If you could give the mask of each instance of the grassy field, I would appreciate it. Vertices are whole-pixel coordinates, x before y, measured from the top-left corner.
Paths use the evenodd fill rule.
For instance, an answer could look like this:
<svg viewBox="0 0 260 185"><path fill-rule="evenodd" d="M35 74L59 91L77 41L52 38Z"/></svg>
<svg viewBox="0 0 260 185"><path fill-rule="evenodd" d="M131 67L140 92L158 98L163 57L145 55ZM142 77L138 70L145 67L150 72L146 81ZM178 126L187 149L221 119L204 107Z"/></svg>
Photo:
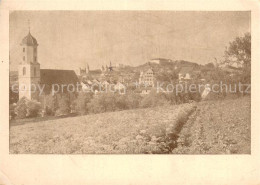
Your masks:
<svg viewBox="0 0 260 185"><path fill-rule="evenodd" d="M21 125L17 124L10 127L10 153L38 153L42 154L49 153L63 154L102 153L169 153L173 144L170 139L176 136L176 132L187 119L191 113L195 110L196 106L193 104L182 104L184 105L131 110L99 114L53 120L38 122L31 122Z"/></svg>
<svg viewBox="0 0 260 185"><path fill-rule="evenodd" d="M178 142L178 146L171 153L199 154L250 154L251 138L251 112L250 97L245 97L241 98L219 101L210 101L200 102L196 111L190 117L189 121L185 124L183 128L179 134Z"/></svg>
<svg viewBox="0 0 260 185"><path fill-rule="evenodd" d="M10 127L10 153L31 153L44 154L48 153L63 154L78 154L97 153L102 154L106 153L115 154L130 154L151 153L164 154L162 153L185 154L249 154L251 141L250 118L250 97L243 97L243 98L215 101L207 101L196 103L144 109L139 109L74 117L53 120L25 123L21 125L17 124Z"/></svg>

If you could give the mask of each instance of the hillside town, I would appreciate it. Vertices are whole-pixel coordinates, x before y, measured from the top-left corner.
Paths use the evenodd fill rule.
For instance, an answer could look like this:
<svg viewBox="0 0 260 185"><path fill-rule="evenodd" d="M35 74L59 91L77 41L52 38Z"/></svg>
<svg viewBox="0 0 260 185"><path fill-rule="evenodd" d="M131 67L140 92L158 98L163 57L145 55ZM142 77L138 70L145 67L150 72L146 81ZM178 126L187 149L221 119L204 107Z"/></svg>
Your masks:
<svg viewBox="0 0 260 185"><path fill-rule="evenodd" d="M138 93L142 95L147 95L151 90L156 88L156 83L163 79L158 79L158 76L162 76L169 72L177 76L173 77L174 83L185 83L196 80L205 83L209 82L211 73L216 69L216 64L211 63L204 65L199 65L195 63L184 61L174 61L170 59L158 58L152 59L140 66L132 66L120 64L114 64L110 61L107 65L99 67L101 69L92 69L87 62L84 68L79 67L77 71L69 70L45 69L41 69L38 61L37 52L38 42L29 32L27 36L23 38L21 43L23 52L22 61L19 65L19 71L10 71L10 88L16 84L17 84L16 88L19 88L19 100L24 96L31 100L35 99L39 101L38 92L33 94L27 90L23 91L24 87L21 87L21 84L25 85L29 87L33 84L44 84L50 86L44 89L45 95L50 93L50 88L52 84L61 84L66 85L80 83L80 90L88 91L95 83L96 87L93 93L97 94L103 91L98 86L104 87L106 86L113 85L115 89L120 92L124 89L121 93L126 93L125 89L134 93ZM241 73L241 67L236 67L228 65L218 66L230 76L231 76ZM17 96L11 97L13 102L18 101Z"/></svg>
<svg viewBox="0 0 260 185"><path fill-rule="evenodd" d="M120 64L115 64L111 61L107 62L106 66L102 65L99 69L92 69L87 60L84 67L80 67L76 70L41 69L41 65L38 61L39 59L37 55L38 45L37 39L33 37L29 29L28 35L23 38L21 42L21 51L22 49L21 61L19 64L19 71L10 71L10 103L15 104L24 97L29 100L33 100L40 102L43 112L46 113L47 102L48 96L61 96L69 94L76 98L80 92L90 92L97 96L103 93L108 93L108 86L111 92L122 94L136 94L142 96L148 96L153 90L162 93L170 93L165 89L163 89L167 83L172 84L187 84L192 83L208 85L208 87L212 80L212 76L216 71L220 71L227 77L232 78L236 75L241 74L242 70L241 66L224 65L209 63L205 65L200 65L196 63L180 60L174 61L170 59L160 58L153 58L143 64L138 66L133 66ZM200 98L206 98L209 93L209 89L205 88L199 93ZM36 86L35 92L28 88L28 87ZM161 87L160 83L164 83ZM74 89L77 85L77 90ZM72 108L70 111L73 112Z"/></svg>

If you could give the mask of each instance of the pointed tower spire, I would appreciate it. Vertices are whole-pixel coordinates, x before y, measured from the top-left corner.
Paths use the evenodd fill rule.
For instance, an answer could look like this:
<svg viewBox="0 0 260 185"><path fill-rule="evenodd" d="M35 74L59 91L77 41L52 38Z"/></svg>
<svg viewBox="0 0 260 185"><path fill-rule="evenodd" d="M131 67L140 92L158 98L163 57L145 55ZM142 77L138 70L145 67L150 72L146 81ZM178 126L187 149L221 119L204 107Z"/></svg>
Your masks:
<svg viewBox="0 0 260 185"><path fill-rule="evenodd" d="M28 19L28 24L29 34L30 32L30 19Z"/></svg>

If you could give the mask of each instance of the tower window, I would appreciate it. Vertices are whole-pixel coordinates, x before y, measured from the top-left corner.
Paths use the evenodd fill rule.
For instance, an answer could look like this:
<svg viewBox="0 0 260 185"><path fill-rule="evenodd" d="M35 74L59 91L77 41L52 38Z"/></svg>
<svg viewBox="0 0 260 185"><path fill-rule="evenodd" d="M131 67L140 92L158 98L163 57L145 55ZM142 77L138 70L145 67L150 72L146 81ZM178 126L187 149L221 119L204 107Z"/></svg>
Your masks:
<svg viewBox="0 0 260 185"><path fill-rule="evenodd" d="M23 56L23 61L25 61L25 56Z"/></svg>
<svg viewBox="0 0 260 185"><path fill-rule="evenodd" d="M37 57L35 55L35 63L37 61Z"/></svg>
<svg viewBox="0 0 260 185"><path fill-rule="evenodd" d="M36 48L34 48L34 52L36 52Z"/></svg>
<svg viewBox="0 0 260 185"><path fill-rule="evenodd" d="M36 67L34 67L34 76L36 76Z"/></svg>
<svg viewBox="0 0 260 185"><path fill-rule="evenodd" d="M25 52L25 48L23 48L23 52Z"/></svg>
<svg viewBox="0 0 260 185"><path fill-rule="evenodd" d="M23 67L23 75L26 75L26 67Z"/></svg>

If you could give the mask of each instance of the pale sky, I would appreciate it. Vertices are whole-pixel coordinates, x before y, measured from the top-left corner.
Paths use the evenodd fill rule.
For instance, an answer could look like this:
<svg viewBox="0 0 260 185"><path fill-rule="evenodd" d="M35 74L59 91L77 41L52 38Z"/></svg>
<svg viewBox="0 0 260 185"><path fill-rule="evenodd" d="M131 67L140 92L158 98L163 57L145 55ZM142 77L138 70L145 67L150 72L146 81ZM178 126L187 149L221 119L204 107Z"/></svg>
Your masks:
<svg viewBox="0 0 260 185"><path fill-rule="evenodd" d="M168 58L174 60L186 60L203 64L214 61L214 57L220 60L228 43L238 36L242 36L246 32L250 32L250 12L192 12L186 11L182 12L170 11L15 11L10 14L10 52L11 70L17 70L17 65L22 58L20 42L28 33L28 18L30 21L31 34L38 40L38 60L42 68L57 69L76 69L79 67L84 67L87 62L91 69L99 68L103 65L109 64L109 60L114 64L119 63L132 65L134 66L148 62L152 58Z"/></svg>

